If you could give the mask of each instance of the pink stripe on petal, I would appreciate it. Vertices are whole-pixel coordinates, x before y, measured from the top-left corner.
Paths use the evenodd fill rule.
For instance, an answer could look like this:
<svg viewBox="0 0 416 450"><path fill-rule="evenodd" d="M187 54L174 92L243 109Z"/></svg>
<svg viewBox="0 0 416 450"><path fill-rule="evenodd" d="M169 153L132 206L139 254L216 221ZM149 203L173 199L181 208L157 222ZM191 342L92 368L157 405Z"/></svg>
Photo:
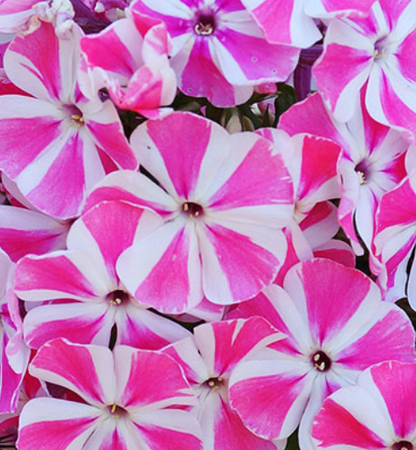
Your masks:
<svg viewBox="0 0 416 450"><path fill-rule="evenodd" d="M372 56L367 51L346 46L335 43L331 43L326 47L322 56L314 67L313 71L317 84L323 95L328 101L333 112L337 108L340 97L348 85L359 75L368 69L372 63Z"/></svg>
<svg viewBox="0 0 416 450"><path fill-rule="evenodd" d="M292 46L269 44L264 38L241 33L229 28L224 31L224 36L220 35L218 39L230 55L225 56L224 58L232 58L246 77L247 82L260 81L264 82L268 80L273 81L285 81L293 71L298 61L300 50ZM235 70L232 64L221 63L222 69L226 78L230 83L243 84L240 77L237 79L235 75Z"/></svg>
<svg viewBox="0 0 416 450"><path fill-rule="evenodd" d="M288 291L292 298L296 299L297 295L291 278L297 277L296 285L300 287L298 283L302 283L305 296L307 312L313 341L320 344L336 336L348 322L370 293L371 285L371 280L358 270L348 268L329 260L320 259L305 261L292 270L285 279L284 287ZM341 301L345 297L349 301ZM288 277L291 277L289 285ZM342 291L342 298L339 296Z"/></svg>
<svg viewBox="0 0 416 450"><path fill-rule="evenodd" d="M263 0L258 6L251 10L256 20L265 33L266 37L270 42L291 43L292 41L291 31L292 17L295 0ZM250 0L243 0L243 3L247 5L250 9Z"/></svg>
<svg viewBox="0 0 416 450"><path fill-rule="evenodd" d="M101 363L106 365L109 361L112 363L112 358L111 353L107 348L95 346L88 347L84 346L71 344L67 341L57 339L48 342L38 351L31 364L31 368L30 373L38 378L67 388L79 395L89 403L96 404L106 404L106 400L104 391L97 373L98 368L96 362L93 358L101 357ZM106 368L111 379L113 367L112 364Z"/></svg>
<svg viewBox="0 0 416 450"><path fill-rule="evenodd" d="M392 420L393 425L396 435L401 438L405 438L413 433L416 428L416 391L414 388L414 384L416 377L416 364L403 364L393 361L389 361L391 362L375 366L370 369L372 378L385 402Z"/></svg>
<svg viewBox="0 0 416 450"><path fill-rule="evenodd" d="M237 302L251 298L258 294L262 289L274 279L278 265L281 263L272 253L253 242L250 238L225 227L214 224L207 224L205 228L205 235L213 247L220 266L226 278L232 296L231 303ZM208 299L215 302L221 302L225 301L224 299L210 298L207 292L209 288L204 285L205 292ZM207 264L206 259L202 253L202 265Z"/></svg>
<svg viewBox="0 0 416 450"><path fill-rule="evenodd" d="M147 131L155 146L162 158L169 176L178 195L187 199L193 194L197 182L202 161L205 155L211 134L211 122L192 114L180 113L182 114L172 114L160 121L153 121L147 122ZM141 152L144 158L143 165L153 174L153 168L150 162L146 164L148 159L145 148Z"/></svg>
<svg viewBox="0 0 416 450"><path fill-rule="evenodd" d="M0 139L2 143L2 151L0 154L0 167L12 178L17 177L22 170L35 160L48 146L60 136L61 132L60 128L61 122L52 117L37 117L33 118L22 118L0 119ZM28 107L34 102L31 100ZM42 133L38 133L41 128Z"/></svg>
<svg viewBox="0 0 416 450"><path fill-rule="evenodd" d="M136 170L138 166L138 162L127 141L120 122L116 121L109 123L99 123L93 120L86 120L86 126L90 131L95 140L103 150L120 168Z"/></svg>
<svg viewBox="0 0 416 450"><path fill-rule="evenodd" d="M62 292L74 296L84 298L94 298L96 295L94 291L94 287L75 264L68 258L64 255L58 255L56 256L48 255L44 257L26 257L20 260L16 268L16 274L15 289L21 296L26 291L37 290Z"/></svg>
<svg viewBox="0 0 416 450"><path fill-rule="evenodd" d="M143 439L150 450L182 450L186 449L193 450L202 450L202 444L200 440L192 434L150 424L139 424L135 423L142 439Z"/></svg>
<svg viewBox="0 0 416 450"><path fill-rule="evenodd" d="M274 148L272 144L267 140L263 138L259 138L254 144L246 156L228 179L210 199L208 205L209 207L220 211L234 208L261 205L266 205L291 204L293 200L293 189L289 174L280 155L272 155Z"/></svg>
<svg viewBox="0 0 416 450"><path fill-rule="evenodd" d="M117 32L117 28L130 25L130 21L125 18L113 24L100 33L83 37L80 43L81 48L87 59L89 65L95 67L99 67L110 72L115 72L128 78L132 76L136 69L137 65L132 56L130 51ZM140 46L140 40L136 44Z"/></svg>
<svg viewBox="0 0 416 450"><path fill-rule="evenodd" d="M93 429L94 423L97 419L93 417L87 417L85 418L46 421L27 425L20 429L19 433L18 446L20 450L29 450L46 448L50 448L56 450L66 450L74 440L91 427Z"/></svg>
<svg viewBox="0 0 416 450"><path fill-rule="evenodd" d="M13 82L19 70L19 79L14 83L20 88L36 96L43 97L41 92L37 92L39 87L32 88L30 81L32 77L28 77L24 78L21 74L27 71L39 80L51 98L59 100L62 88L62 80L60 62L60 43L55 31L54 25L50 23L41 22L42 25L29 35L22 38L18 37L9 45L8 53L10 53L10 64L6 54L5 68ZM32 66L26 65L25 58ZM17 62L16 67L12 67L12 64ZM9 73L12 68L13 72Z"/></svg>
<svg viewBox="0 0 416 450"><path fill-rule="evenodd" d="M26 194L27 199L35 205L39 209L53 216L61 218L68 218L76 216L79 212L85 193L85 173L83 153L85 151L84 147L84 143L79 134L70 136L61 149L59 153L46 174L35 188ZM72 176L67 176L69 171Z"/></svg>
<svg viewBox="0 0 416 450"><path fill-rule="evenodd" d="M108 271L114 279L118 279L115 270L116 263L121 253L126 249L132 245L139 223L145 210L128 204L123 202L105 202L100 204L82 216L80 220L85 226L98 246L106 265Z"/></svg>
<svg viewBox="0 0 416 450"><path fill-rule="evenodd" d="M398 51L395 55L398 61L400 67L400 71L404 77L411 81L416 82L416 77L414 69L414 59L410 58L412 54L416 54L416 31L414 31L408 35L401 44Z"/></svg>
<svg viewBox="0 0 416 450"><path fill-rule="evenodd" d="M244 425L237 413L221 398L221 406L215 415L214 420L215 449L224 450L228 449L249 450L276 450L276 445L270 441L262 439L251 433Z"/></svg>
<svg viewBox="0 0 416 450"><path fill-rule="evenodd" d="M376 434L363 424L358 421L350 412L330 398L324 402L323 407L316 417L313 427L312 433L312 437L319 441L319 448L327 448L335 445L348 446L369 450L382 449L386 448L386 443Z"/></svg>
<svg viewBox="0 0 416 450"><path fill-rule="evenodd" d="M399 360L405 362L411 362L416 361L414 351L415 334L410 322L405 314L400 309L393 305L387 304L383 304L377 321L373 325L362 337L356 340L351 336L351 343L337 355L336 361L352 369L361 371L374 364L388 360Z"/></svg>
<svg viewBox="0 0 416 450"><path fill-rule="evenodd" d="M119 396L119 401L122 406L133 410L151 406L160 403L164 403L158 407L173 407L180 404L193 404L193 396L178 364L170 357L164 354L150 351L140 350L135 350L130 347L118 346L114 352L116 369L118 376L118 388L123 390ZM136 380L140 380L139 384Z"/></svg>
<svg viewBox="0 0 416 450"><path fill-rule="evenodd" d="M247 362L241 364L237 369L234 375L238 375L238 379L235 383L232 376L229 394L232 407L236 410L247 428L259 436L270 439L280 439L288 436L280 434L288 416L293 408L290 420L290 430L287 430L290 434L298 425L310 394L308 384L307 373L278 373L266 376L262 375L262 363ZM255 363L259 368L257 377L253 374L253 369L249 370L250 375L245 379L244 375L247 367L253 366ZM302 406L294 408L296 402L300 401Z"/></svg>
<svg viewBox="0 0 416 450"><path fill-rule="evenodd" d="M198 97L206 97L215 105L221 107L228 107L235 106L236 102L235 92L233 86L229 83L216 65L214 64L210 50L206 39L196 39L195 41L187 63L183 71L179 80L181 90L187 95ZM174 68L175 59L171 62Z"/></svg>
<svg viewBox="0 0 416 450"><path fill-rule="evenodd" d="M4 330L0 330L3 335L2 342L0 368L0 414L15 412L18 406L20 385L23 378L23 374L16 374L10 366L6 353L6 346L9 340L5 334Z"/></svg>

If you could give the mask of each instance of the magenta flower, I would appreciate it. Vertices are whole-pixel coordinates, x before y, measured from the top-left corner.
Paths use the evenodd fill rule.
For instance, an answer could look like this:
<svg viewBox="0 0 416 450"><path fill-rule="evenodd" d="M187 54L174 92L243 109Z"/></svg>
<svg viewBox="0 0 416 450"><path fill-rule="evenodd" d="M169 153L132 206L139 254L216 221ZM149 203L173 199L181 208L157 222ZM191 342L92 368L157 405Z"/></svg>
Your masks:
<svg viewBox="0 0 416 450"><path fill-rule="evenodd" d="M178 76L180 89L186 94L195 97L206 97L217 106L232 106L245 102L253 92L253 86L268 82L285 81L294 70L299 56L299 50L291 46L270 44L265 38L263 33L243 5L240 0L168 0L161 2L150 0L137 0L132 3L132 10L163 20L172 38L171 64Z"/></svg>
<svg viewBox="0 0 416 450"><path fill-rule="evenodd" d="M157 450L202 449L199 437L200 431L196 418L185 409L195 404L196 400L178 365L168 356L157 352L136 350L130 347L118 346L112 352L106 347L76 345L64 340L53 340L40 349L30 367L31 374L44 381L67 388L80 397L83 403L52 398L39 398L29 401L24 407L20 417L18 446L20 450L32 450L36 448L67 448L71 446L78 449L98 448L102 450L118 449L135 450L142 448Z"/></svg>
<svg viewBox="0 0 416 450"><path fill-rule="evenodd" d="M136 12L126 8L126 18L119 20L107 27L100 34L85 36L81 41L81 48L87 62L82 66L85 73L81 87L86 95L97 95L97 91L103 87L107 88L111 98L119 108L133 110L147 117L154 118L163 113L162 105L169 105L175 97L177 86L175 74L169 65L168 59L169 41L165 25L143 16Z"/></svg>
<svg viewBox="0 0 416 450"><path fill-rule="evenodd" d="M193 412L198 417L202 430L202 439L205 450L274 450L279 449L283 450L286 442L271 442L259 438L246 429L238 415L230 406L229 399L228 385L233 369L242 361L250 357L252 353L260 350L268 344L282 339L283 335L279 333L265 320L259 317L246 320L235 320L202 325L196 328L193 337L177 342L163 351L170 355L181 365L186 377L199 401Z"/></svg>
<svg viewBox="0 0 416 450"><path fill-rule="evenodd" d="M77 74L80 55L79 44L82 32L75 24L67 38L58 38L52 25L44 22L37 30L24 38L16 38L10 45L5 56L5 70L11 81L34 97L8 95L0 96L0 137L2 144L0 167L17 185L30 202L43 212L63 219L78 215L87 191L107 173L119 167L135 169L137 161L127 142L116 110L111 101L89 101L80 93L77 81Z"/></svg>
<svg viewBox="0 0 416 450"><path fill-rule="evenodd" d="M128 294L116 273L115 266L120 254L133 243L137 230L143 237L156 227L161 225L162 221L156 214L123 202L105 202L98 205L73 224L68 236L68 250L49 253L42 256L27 256L17 263L15 289L18 296L28 302L36 302L25 317L24 324L25 339L31 348L38 348L50 339L62 337L78 343L108 345L113 327L117 328L117 344L130 345L138 348L157 349L189 335L188 331L179 325L148 310L146 305L139 303Z"/></svg>
<svg viewBox="0 0 416 450"><path fill-rule="evenodd" d="M411 323L404 312L394 305L381 301L380 291L370 279L361 272L324 259L301 262L289 271L284 281L284 290L276 285L269 286L257 299L240 304L231 317L248 317L255 315L267 317L270 323L285 334L287 338L270 346L268 351L241 363L234 370L230 380L230 402L247 428L260 437L270 439L281 439L289 436L300 423L299 436L300 445L303 450L311 449L310 432L313 419L326 397L341 387L355 384L360 372L373 364L391 359L407 362L415 361L414 344L415 334Z"/></svg>
<svg viewBox="0 0 416 450"><path fill-rule="evenodd" d="M23 30L25 25L34 14L33 6L40 2L42 0L3 0L0 4L0 33L15 33Z"/></svg>
<svg viewBox="0 0 416 450"><path fill-rule="evenodd" d="M409 130L414 134L416 130L416 79L415 75L416 65L413 55L416 48L416 2L412 0L397 1L393 0L380 0L375 3L367 18L356 18L352 17L333 21L329 24L324 43L324 52L314 69L314 73L318 87L336 118L342 122L350 120L354 113L356 101L363 86L368 83L365 100L366 107L373 118L386 125L399 127Z"/></svg>
<svg viewBox="0 0 416 450"><path fill-rule="evenodd" d="M232 304L254 297L268 284L272 282L286 255L286 243L281 229L290 222L293 210L293 184L280 156L269 141L253 133L241 133L230 135L219 125L193 114L177 112L159 121L149 121L137 128L131 138L131 143L145 169L158 180L160 186L139 173L123 171L109 175L90 195L86 208L105 199L121 199L151 208L164 217L164 225L145 238L138 240L122 254L117 264L117 272L127 288L138 300L163 312L175 314L189 311L199 304L204 296L211 302L218 304Z"/></svg>
<svg viewBox="0 0 416 450"><path fill-rule="evenodd" d="M326 399L321 410L315 418L312 434L317 449L339 449L347 447L353 449L373 449L414 450L416 443L416 398L414 386L416 378L416 364L406 364L394 361L389 361L374 366L368 369L358 377L357 385L341 389Z"/></svg>
<svg viewBox="0 0 416 450"><path fill-rule="evenodd" d="M394 187L406 176L405 163L405 155L410 145L399 132L374 121L369 115L365 108L364 99L364 89L361 93L362 98L356 109L352 118L345 124L339 122L326 108L319 93L313 95L303 102L296 105L283 115L279 124L280 128L292 135L305 132L319 135L338 143L343 149L340 167L342 190L341 200L338 212L339 221L349 239L350 239L357 254L363 253L356 231L372 254L374 254L373 241L375 229L375 216L378 204L383 195Z"/></svg>

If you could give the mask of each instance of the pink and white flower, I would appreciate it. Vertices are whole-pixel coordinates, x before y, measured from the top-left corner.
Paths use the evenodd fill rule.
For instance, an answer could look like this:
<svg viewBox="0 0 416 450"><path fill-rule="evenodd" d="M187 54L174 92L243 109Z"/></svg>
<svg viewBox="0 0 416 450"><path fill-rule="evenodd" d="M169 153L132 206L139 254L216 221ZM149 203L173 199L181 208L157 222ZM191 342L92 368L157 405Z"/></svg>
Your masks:
<svg viewBox="0 0 416 450"><path fill-rule="evenodd" d="M345 124L340 122L327 110L319 93L314 94L303 102L293 106L290 110L283 115L278 127L292 135L300 133L312 133L332 140L340 145L343 150L340 168L342 187L341 201L338 211L339 222L350 240L357 255L363 252L358 235L373 255L374 254L373 241L375 229L375 216L378 204L383 195L397 185L406 176L405 161L405 155L410 145L399 132L374 121L369 115L365 107L364 96L364 88L361 92L361 101L355 110L353 117Z"/></svg>
<svg viewBox="0 0 416 450"><path fill-rule="evenodd" d="M140 301L166 313L176 314L189 311L199 304L204 296L211 302L224 305L236 303L254 297L268 284L272 282L285 257L286 243L281 229L290 222L293 210L293 189L289 174L275 148L269 141L253 133L238 133L230 135L216 123L189 113L176 112L161 120L147 122L136 129L131 138L131 144L137 153L143 167L159 182L160 186L139 173L124 171L112 174L102 181L90 195L85 208L106 199L121 199L151 208L165 218L164 225L145 238L138 240L122 254L117 264L117 272L129 291Z"/></svg>
<svg viewBox="0 0 416 450"><path fill-rule="evenodd" d="M299 49L285 45L270 44L265 38L263 33L240 0L159 0L135 0L132 4L132 10L163 20L172 39L171 64L177 75L180 89L187 95L195 97L207 97L214 105L224 107L243 103L253 94L253 86L268 82L285 81L294 70L299 56Z"/></svg>
<svg viewBox="0 0 416 450"><path fill-rule="evenodd" d="M80 93L77 81L77 74L80 55L79 42L82 32L75 24L68 39L58 38L52 25L44 22L37 30L24 38L17 37L10 45L5 56L5 73L15 85L29 93L34 97L11 95L0 96L0 137L1 141L0 168L17 184L24 196L41 211L61 219L78 216L87 191L107 173L119 167L134 169L137 165L137 160L127 142L116 110L112 102L89 101Z"/></svg>
<svg viewBox="0 0 416 450"><path fill-rule="evenodd" d="M0 414L15 412L18 406L20 386L22 382L26 369L29 357L29 349L23 344L23 333L22 320L20 315L18 299L14 295L12 291L14 271L13 263L5 253L0 249L0 360Z"/></svg>
<svg viewBox="0 0 416 450"><path fill-rule="evenodd" d="M2 0L0 3L0 33L12 34L22 30L25 25L34 14L33 6L39 3L41 0Z"/></svg>
<svg viewBox="0 0 416 450"><path fill-rule="evenodd" d="M136 237L142 237L162 224L162 220L156 214L123 202L103 202L84 215L71 228L67 239L68 250L55 252L40 256L28 256L19 261L16 270L15 291L20 298L29 302L44 302L43 304L35 303L26 316L24 322L25 339L30 347L38 348L50 339L62 337L78 343L109 345L113 326L117 331L117 344L128 345L139 348L158 349L189 335L189 332L178 324L148 310L146 305L138 302L130 296L116 274L115 267L120 254L131 245ZM142 259L149 255L143 254Z"/></svg>
<svg viewBox="0 0 416 450"><path fill-rule="evenodd" d="M368 83L365 99L366 108L374 119L386 125L403 128L416 135L416 64L413 55L416 48L416 2L412 0L380 0L375 3L367 18L356 18L352 17L333 21L329 24L324 43L324 53L315 66L314 73L318 87L331 110L339 121L346 122L353 116L361 87Z"/></svg>
<svg viewBox="0 0 416 450"><path fill-rule="evenodd" d="M134 450L145 448L152 450L177 450L185 448L201 450L200 431L196 418L186 409L194 405L196 400L177 363L168 356L157 352L137 350L126 346L117 346L112 352L106 347L76 345L63 340L53 340L41 348L30 366L31 374L44 381L65 387L81 397L82 403L52 398L39 398L31 400L23 409L20 417L18 446L20 450L33 450L33 448L56 449L58 444L63 448L95 448L103 450L117 449Z"/></svg>
<svg viewBox="0 0 416 450"><path fill-rule="evenodd" d="M85 36L81 41L81 48L86 60L82 67L85 72L84 81L80 86L88 96L86 89L91 90L90 95L96 95L98 90L105 87L108 91L111 98L119 108L132 110L152 119L163 113L160 107L168 105L174 100L177 88L176 77L168 62L169 40L165 24L146 17L130 9L126 9L126 18L117 21L106 28L100 34Z"/></svg>
<svg viewBox="0 0 416 450"><path fill-rule="evenodd" d="M322 36L319 30L316 21L312 18L333 18L337 16L346 16L350 14L361 15L367 15L370 9L375 0L242 0L242 2L251 13L264 32L266 37L269 42L281 43L288 44L304 48L308 47L320 40Z"/></svg>
<svg viewBox="0 0 416 450"><path fill-rule="evenodd" d="M386 300L395 301L407 296L412 309L416 309L416 265L413 260L408 275L408 265L416 244L416 183L415 172L408 176L399 186L385 194L380 203L377 215L377 232L375 238L375 247L381 262L380 272L378 282L385 292Z"/></svg>
<svg viewBox="0 0 416 450"><path fill-rule="evenodd" d="M178 342L164 350L180 364L199 402L193 411L201 425L204 450L273 450L285 448L285 442L272 442L259 438L246 429L238 415L230 406L228 388L229 380L233 370L239 363L272 342L282 339L283 335L279 333L265 320L259 317L243 320L234 320L202 325L194 329L194 336Z"/></svg>
<svg viewBox="0 0 416 450"><path fill-rule="evenodd" d="M361 374L357 381L357 385L341 389L326 399L314 422L312 434L317 449L342 449L347 447L351 449L376 449L413 450L416 444L416 397L414 387L416 379L416 364L406 364L394 361L390 361L373 366Z"/></svg>
<svg viewBox="0 0 416 450"><path fill-rule="evenodd" d="M381 294L377 286L363 273L323 258L300 263L289 271L284 281L284 290L274 284L265 289L263 294L254 300L240 304L232 313L231 317L249 317L256 314L266 317L272 325L287 335L285 339L269 346L269 350L238 365L231 376L229 393L231 406L236 410L246 427L261 438L280 439L288 437L299 425L299 440L302 450L313 449L310 434L313 419L327 396L342 387L354 384L361 371L374 364L391 359L407 362L415 362L414 343L415 334L410 321L404 312L394 305L381 301Z"/></svg>

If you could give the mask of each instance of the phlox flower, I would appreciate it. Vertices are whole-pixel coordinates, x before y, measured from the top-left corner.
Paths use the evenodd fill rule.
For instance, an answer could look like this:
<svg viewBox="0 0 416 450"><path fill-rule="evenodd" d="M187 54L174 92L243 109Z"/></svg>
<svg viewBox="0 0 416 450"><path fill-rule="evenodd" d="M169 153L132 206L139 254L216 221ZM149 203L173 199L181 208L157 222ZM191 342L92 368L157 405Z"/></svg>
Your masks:
<svg viewBox="0 0 416 450"><path fill-rule="evenodd" d="M136 158L127 142L116 110L111 101L90 101L80 93L77 78L80 55L79 41L83 32L74 24L70 33L65 39L58 37L52 24L43 22L37 30L24 38L18 37L11 43L5 55L4 63L6 74L15 85L27 92L32 96L5 95L0 97L0 135L2 150L0 154L0 167L18 186L23 195L41 211L62 219L76 216L79 212L87 191L108 172L118 167L133 168L137 166Z"/></svg>
<svg viewBox="0 0 416 450"><path fill-rule="evenodd" d="M414 251L416 242L416 175L413 171L403 182L394 189L384 195L380 203L377 215L377 230L375 238L375 247L381 262L380 272L378 280L381 286L386 292L386 300L395 301L407 296L412 309L416 309L416 265L413 259L408 273L409 261Z"/></svg>
<svg viewBox="0 0 416 450"><path fill-rule="evenodd" d="M60 337L67 338L73 342L104 345L109 345L112 331L115 326L117 333L117 344L129 345L140 348L157 349L189 335L187 330L174 322L150 311L145 304L140 304L130 296L116 274L115 267L120 254L131 245L137 234L144 236L156 227L162 224L162 220L155 214L132 205L121 202L105 202L98 205L80 218L71 228L67 241L68 250L54 252L41 256L27 256L18 262L16 270L15 291L20 298L29 302L35 302L26 316L24 322L25 340L31 348L38 348L49 340Z"/></svg>
<svg viewBox="0 0 416 450"><path fill-rule="evenodd" d="M374 366L363 372L358 379L357 385L341 389L326 399L314 422L312 434L317 449L343 449L347 447L351 449L376 449L411 450L415 448L416 442L416 396L414 387L416 380L416 364L406 364L394 361L389 361Z"/></svg>
<svg viewBox="0 0 416 450"><path fill-rule="evenodd" d="M148 18L130 9L125 9L126 17L113 23L98 34L85 36L81 41L81 48L86 61L82 66L84 74L82 78L81 87L87 95L95 95L99 89L104 87L108 90L110 97L119 108L133 110L147 117L154 118L161 114L160 106L170 104L175 97L177 88L176 77L168 62L169 39L167 33L165 24Z"/></svg>
<svg viewBox="0 0 416 450"><path fill-rule="evenodd" d="M137 153L143 167L158 181L158 185L140 173L125 171L110 174L92 191L85 208L102 200L117 198L149 207L164 217L165 224L143 239L139 239L122 254L117 264L117 273L130 292L140 301L166 313L175 314L190 311L201 302L204 296L211 302L224 305L236 303L255 296L272 281L285 257L286 243L281 229L291 220L293 209L293 189L289 174L272 143L253 133L238 133L230 135L216 123L189 113L176 112L161 120L147 122L136 129L131 138L131 144Z"/></svg>
<svg viewBox="0 0 416 450"><path fill-rule="evenodd" d="M0 248L0 360L0 414L15 412L18 406L20 386L22 382L29 358L29 351L23 342L22 320L20 315L18 299L13 295L12 288L14 272L13 263L5 253Z"/></svg>
<svg viewBox="0 0 416 450"><path fill-rule="evenodd" d="M291 46L270 44L265 38L263 33L240 0L135 0L132 4L132 10L163 20L172 39L171 64L177 75L180 89L187 95L194 97L207 97L214 105L224 107L243 103L253 94L253 86L267 82L285 81L294 70L299 56L299 50Z"/></svg>
<svg viewBox="0 0 416 450"><path fill-rule="evenodd" d="M203 446L204 450L275 450L284 448L286 442L272 442L259 438L246 429L241 420L229 404L228 383L233 370L237 365L268 344L282 339L283 335L279 333L265 320L259 317L255 317L245 320L233 320L201 325L194 330L194 336L178 342L166 348L163 352L170 355L181 365L187 379L199 401L193 410L201 425Z"/></svg>
<svg viewBox="0 0 416 450"><path fill-rule="evenodd" d="M374 3L370 14L365 18L357 18L351 17L332 21L329 25L324 42L324 51L313 72L319 89L334 115L340 122L346 122L353 116L360 90L368 82L365 98L366 108L374 119L386 125L400 127L411 131L414 136L416 129L416 64L413 57L416 47L416 0L381 0Z"/></svg>
<svg viewBox="0 0 416 450"><path fill-rule="evenodd" d="M280 284L286 273L293 265L302 260L310 259L314 256L325 256L354 267L355 259L348 245L340 241L331 240L339 230L336 207L325 200L340 198L341 188L339 177L338 168L341 156L341 147L333 141L309 134L298 134L291 137L284 131L270 128L264 128L256 132L276 144L293 181L295 194L295 206L293 218L285 230L288 243L288 250L285 262L278 274L276 282Z"/></svg>
<svg viewBox="0 0 416 450"><path fill-rule="evenodd" d="M373 364L392 359L407 362L415 362L414 345L415 334L410 321L404 312L393 304L381 301L380 290L367 276L358 271L325 259L317 259L302 262L292 268L285 277L283 289L276 285L270 285L257 299L242 303L231 313L230 317L249 317L256 314L266 317L275 328L286 334L287 338L269 346L267 350L238 365L230 377L229 392L231 407L236 410L246 427L258 436L269 439L280 439L288 437L300 424L299 433L300 449L307 450L313 448L310 436L312 421L327 396L344 386L354 385L360 372Z"/></svg>
<svg viewBox="0 0 416 450"><path fill-rule="evenodd" d="M53 340L40 349L30 366L30 373L42 380L66 388L79 396L83 403L52 398L39 398L29 401L20 414L18 446L20 450L32 450L36 448L55 450L60 446L64 448L112 450L116 449L135 450L144 448L152 450L177 450L185 448L198 450L202 448L199 437L200 431L196 418L185 409L194 404L196 400L177 363L168 356L157 352L138 350L125 346L117 346L112 352L106 347L76 345L64 340Z"/></svg>
<svg viewBox="0 0 416 450"><path fill-rule="evenodd" d="M341 199L338 211L339 221L344 231L350 240L357 254L362 254L363 250L359 238L359 236L374 257L373 241L375 229L375 216L378 204L383 195L394 187L406 176L405 157L410 145L399 132L374 121L369 115L366 109L364 100L365 90L361 89L361 101L357 104L352 118L346 123L341 123L327 110L320 94L316 93L304 101L295 105L283 115L278 127L292 135L300 133L312 133L332 140L340 145L343 150L339 167L341 176L342 190Z"/></svg>
<svg viewBox="0 0 416 450"><path fill-rule="evenodd" d="M322 38L316 22L313 18L332 18L338 16L345 16L353 13L356 15L367 15L370 9L375 0L242 0L242 2L251 13L264 32L267 39L272 42L289 44L304 48L308 47Z"/></svg>

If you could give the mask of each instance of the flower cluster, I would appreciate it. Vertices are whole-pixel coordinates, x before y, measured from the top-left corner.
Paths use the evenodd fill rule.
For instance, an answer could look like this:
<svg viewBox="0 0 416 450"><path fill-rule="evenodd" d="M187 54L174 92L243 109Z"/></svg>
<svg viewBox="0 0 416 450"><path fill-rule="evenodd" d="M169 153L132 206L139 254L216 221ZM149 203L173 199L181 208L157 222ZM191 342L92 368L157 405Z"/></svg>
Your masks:
<svg viewBox="0 0 416 450"><path fill-rule="evenodd" d="M416 269L416 0L0 0L0 447L29 450L275 450L416 449L416 354L415 349Z"/></svg>

